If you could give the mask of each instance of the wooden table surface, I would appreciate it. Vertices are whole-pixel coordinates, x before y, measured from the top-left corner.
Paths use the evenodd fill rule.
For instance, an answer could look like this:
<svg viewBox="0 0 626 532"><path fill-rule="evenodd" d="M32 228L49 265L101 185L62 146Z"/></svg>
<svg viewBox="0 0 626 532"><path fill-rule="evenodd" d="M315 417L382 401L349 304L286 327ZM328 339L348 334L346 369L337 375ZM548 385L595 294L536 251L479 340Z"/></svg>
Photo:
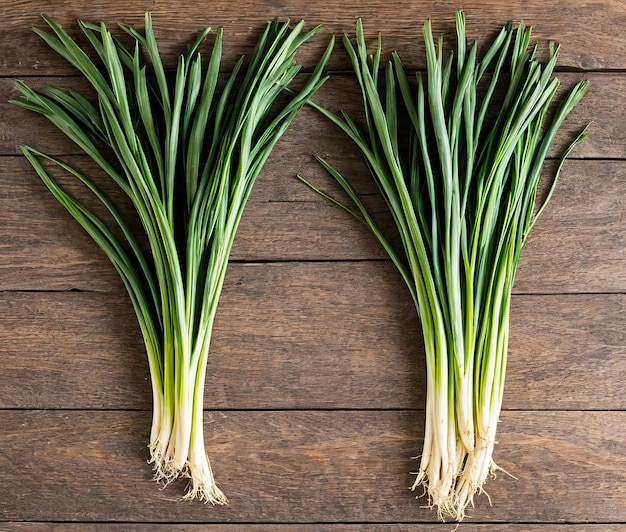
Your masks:
<svg viewBox="0 0 626 532"><path fill-rule="evenodd" d="M302 49L298 61L311 68L331 33L353 32L356 17L362 16L368 38L383 32L386 53L397 47L411 68L424 68L421 23L431 16L435 30L452 42L454 9L461 6L467 14L468 37L484 42L508 19L533 25L535 39L544 49L550 39L562 44L558 68L564 88L585 77L591 90L567 122L556 144L561 147L574 131L593 120L590 136L565 165L558 190L523 252L511 313L510 359L495 460L516 478L501 474L486 486L491 499L480 495L461 531L626 531L626 339L624 321L626 306L626 3L622 0L431 1L333 0L304 1L142 0L76 1L2 0L0 15L0 530L153 530L187 530L452 530L408 490L421 446L424 420L424 355L415 312L402 280L369 234L357 222L304 187L294 177L298 172L333 189L310 155L321 154L365 184L368 178L358 155L336 130L310 109L304 109L271 155L254 189L236 239L215 326L205 398L206 439L215 474L231 505L223 508L181 501L184 481L159 490L146 463L151 403L149 375L138 328L124 289L106 258L48 193L17 149L24 142L67 157L89 170L89 162L42 119L4 103L15 94L15 79L80 87L84 82L30 31L45 11L75 31L74 19L140 24L145 10L152 11L161 48L170 67L196 30L224 25L226 64L248 52L266 21L275 16L324 25L328 30ZM340 45L331 61L332 77L318 98L335 109L357 109L359 95Z"/></svg>

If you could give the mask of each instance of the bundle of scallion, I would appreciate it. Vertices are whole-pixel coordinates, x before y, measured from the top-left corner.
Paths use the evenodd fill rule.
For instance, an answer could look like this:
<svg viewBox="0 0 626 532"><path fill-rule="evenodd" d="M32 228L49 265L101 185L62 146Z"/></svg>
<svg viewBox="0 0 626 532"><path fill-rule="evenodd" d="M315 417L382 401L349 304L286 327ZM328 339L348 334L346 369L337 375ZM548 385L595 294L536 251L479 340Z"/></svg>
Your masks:
<svg viewBox="0 0 626 532"><path fill-rule="evenodd" d="M215 484L206 453L203 434L203 393L212 327L234 237L252 186L271 150L307 99L325 82L322 72L332 49L332 40L319 64L302 88L288 97L283 94L300 69L293 61L297 49L320 29L303 32L303 21L291 29L288 23L269 22L243 74L243 57L237 62L220 92L218 88L223 32L218 28L207 67L202 65L199 48L210 30L202 31L185 56L180 56L175 76L167 76L158 51L150 14L146 14L144 32L122 25L134 45L128 49L101 24L78 22L99 62L95 64L81 47L52 19L44 17L52 32L35 31L45 42L82 73L96 92L96 103L76 92L47 87L37 93L22 82L17 84L23 95L12 102L43 115L81 148L129 198L142 224L144 236L134 235L120 212L90 177L61 160L28 146L22 150L46 186L105 252L123 280L135 310L146 347L153 390L153 421L149 446L156 479L166 483L182 475L191 478L186 498L225 504L226 499ZM61 187L49 174L46 163L55 163L81 182L108 211L110 226ZM142 51L147 52L149 62L143 60ZM139 242L147 242L148 254Z"/></svg>
<svg viewBox="0 0 626 532"><path fill-rule="evenodd" d="M538 200L537 189L543 163L560 124L586 92L587 82L579 82L554 110L549 109L559 83L552 76L558 52L551 45L548 63L542 66L529 46L531 31L522 24L515 31L510 24L504 27L479 62L476 45L466 46L464 14L456 12L457 52L444 61L441 40L435 45L429 21L423 27L426 48L427 82L418 72L416 87L411 87L399 55L395 52L384 70L384 79L379 79L381 39L373 56L368 56L361 21L356 24L356 48L344 34L344 42L362 92L365 116L364 130L345 113L338 115L312 104L344 131L363 154L373 178L388 207L403 246L396 250L378 227L352 185L336 169L320 158L321 163L342 187L357 208L344 205L313 186L316 191L338 203L367 225L384 247L407 284L417 308L424 337L427 372L426 426L421 463L412 489L422 487L441 516L461 520L489 474L498 469L492 457L505 377L511 293L522 246L552 193L564 159L575 144L584 138L585 130L565 150L543 201ZM409 135L397 125L407 116Z"/></svg>

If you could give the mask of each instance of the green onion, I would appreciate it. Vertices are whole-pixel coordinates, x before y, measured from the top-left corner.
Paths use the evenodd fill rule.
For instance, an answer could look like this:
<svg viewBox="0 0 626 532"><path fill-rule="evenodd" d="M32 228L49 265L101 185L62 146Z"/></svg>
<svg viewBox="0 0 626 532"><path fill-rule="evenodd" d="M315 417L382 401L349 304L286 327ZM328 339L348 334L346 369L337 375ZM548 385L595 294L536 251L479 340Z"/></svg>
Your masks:
<svg viewBox="0 0 626 532"><path fill-rule="evenodd" d="M326 81L322 74L333 45L332 41L303 88L286 98L285 90L301 69L293 62L297 49L321 28L303 32L303 21L293 27L275 20L267 25L250 59L246 72L242 72L243 58L237 62L221 90L217 91L222 47L222 28L218 29L207 66L203 66L198 49L210 30L202 31L187 53L180 56L175 74L168 77L160 57L149 13L145 15L145 31L120 24L134 45L128 49L101 24L79 23L98 64L52 19L44 17L52 32L34 30L45 42L82 73L94 89L98 100L94 102L74 91L48 87L38 92L18 82L22 95L12 102L45 116L87 154L131 201L144 231L140 238L93 179L61 160L27 145L22 151L50 191L104 251L120 275L134 307L146 347L153 390L153 417L149 448L157 480L167 483L182 475L191 478L186 498L224 504L227 500L214 482L203 439L203 390L212 328L235 234L252 187L272 149L305 101ZM108 211L108 224L67 192L50 176L47 167L53 162L81 182ZM147 242L147 253L139 242Z"/></svg>
<svg viewBox="0 0 626 532"><path fill-rule="evenodd" d="M466 45L464 14L456 12L457 51L444 61L441 40L435 45L429 21L423 26L427 65L426 81L419 73L413 87L397 52L379 76L381 41L372 57L368 56L361 21L357 22L355 47L345 34L344 43L362 92L365 120L364 130L346 114L337 115L313 103L354 142L363 155L400 235L401 248L395 249L385 237L348 180L321 158L321 164L345 191L356 207L351 209L315 187L316 191L338 203L367 225L387 251L405 281L418 310L425 344L427 373L426 423L421 463L412 490L421 486L441 518L464 519L465 511L490 474L498 469L492 458L505 378L511 293L521 251L531 229L552 194L565 157L586 135L585 129L563 153L544 200L538 201L537 188L546 154L563 120L586 92L587 82L579 82L552 111L558 80L552 77L558 50L551 45L548 64L540 64L533 48L529 49L531 30L522 24L514 31L511 23L502 29L480 61L475 44ZM398 124L407 119L408 135Z"/></svg>

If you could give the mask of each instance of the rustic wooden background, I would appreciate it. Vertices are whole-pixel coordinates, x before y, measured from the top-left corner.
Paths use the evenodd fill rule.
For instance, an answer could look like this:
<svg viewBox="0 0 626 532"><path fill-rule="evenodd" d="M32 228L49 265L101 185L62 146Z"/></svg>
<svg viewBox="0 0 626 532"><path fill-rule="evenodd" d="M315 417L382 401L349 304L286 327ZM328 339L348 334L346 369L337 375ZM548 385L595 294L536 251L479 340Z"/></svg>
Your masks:
<svg viewBox="0 0 626 532"><path fill-rule="evenodd" d="M484 41L509 19L533 25L536 42L560 41L559 75L565 88L584 77L592 84L587 97L566 123L560 145L587 122L594 121L589 138L565 165L559 188L524 251L512 307L510 361L495 460L517 479L501 474L487 485L492 504L482 495L460 530L600 532L626 530L626 338L624 324L626 304L626 37L626 5L623 0L432 1L332 0L306 1L110 0L2 0L0 7L0 530L153 530L260 530L452 530L409 491L423 430L424 385L423 352L414 310L401 280L370 235L342 211L323 201L293 178L298 172L332 188L310 157L320 153L364 183L367 177L356 153L331 126L310 110L304 110L278 145L258 181L238 233L216 323L206 391L206 439L217 480L230 499L228 508L181 502L183 482L159 490L146 463L151 401L147 367L137 327L123 288L105 257L46 191L17 150L24 142L69 157L87 169L90 164L42 119L4 103L15 94L14 80L82 86L74 72L30 31L44 11L75 30L74 19L140 24L144 10L152 10L157 34L170 67L194 32L206 26L224 25L227 63L250 49L265 21L275 16L324 25L328 31L302 50L299 60L310 69L331 33L352 32L357 15L363 18L368 37L383 32L386 53L397 47L410 66L423 69L420 26L430 15L436 30L452 40L454 8L465 9L469 36ZM358 94L340 46L332 61L333 77L319 98L332 108L355 109Z"/></svg>

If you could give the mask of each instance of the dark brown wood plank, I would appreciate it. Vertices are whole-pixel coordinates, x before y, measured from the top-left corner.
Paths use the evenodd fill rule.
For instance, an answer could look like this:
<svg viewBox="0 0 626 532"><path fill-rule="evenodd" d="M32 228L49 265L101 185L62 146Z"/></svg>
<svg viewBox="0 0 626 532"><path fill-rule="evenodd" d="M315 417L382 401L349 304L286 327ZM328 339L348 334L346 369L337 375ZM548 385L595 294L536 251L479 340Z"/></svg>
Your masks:
<svg viewBox="0 0 626 532"><path fill-rule="evenodd" d="M399 48L407 62L420 66L423 62L421 27L426 18L433 18L434 32L443 33L450 43L454 42L454 11L460 3L449 0L434 3L423 0L404 1L400 10L397 5L380 2L363 3L354 0L338 3L328 0L280 4L267 0L256 2L253 7L231 2L215 2L209 11L203 4L188 0L175 4L160 0L131 5L120 0L104 2L100 0L80 5L69 2L58 2L52 5L43 0L6 0L3 11L4 30L0 39L0 69L7 74L24 75L43 73L58 73L64 69L63 63L47 49L29 29L33 26L44 27L38 14L47 13L76 32L75 20L79 18L97 22L103 20L112 28L119 21L131 24L143 24L143 10L150 10L153 14L157 37L167 65L175 65L175 56L183 51L196 32L205 27L223 25L225 29L225 54L229 64L242 54L249 54L265 23L274 17L306 20L308 28L322 23L327 32L302 52L300 60L307 66L314 64L330 34L353 33L356 17L362 17L368 39L374 39L378 32L383 32L386 53ZM557 4L536 0L514 3L473 0L461 4L467 15L467 36L483 45L509 20L523 20L534 27L534 38L542 44L554 39L562 44L559 65L580 69L625 69L626 45L619 30L626 25L626 11L620 0L597 2L592 0L570 1ZM339 52L333 63L333 68L346 68L347 58Z"/></svg>
<svg viewBox="0 0 626 532"><path fill-rule="evenodd" d="M587 79L590 84L589 92L564 123L549 154L550 157L558 157L567 143L572 140L586 124L593 123L587 140L576 148L572 156L578 158L621 158L626 151L626 134L621 126L626 120L626 104L621 96L626 90L626 77L620 74L603 72L583 73L559 72L558 77L562 85L557 94L558 100L581 79ZM57 155L77 153L77 147L60 133L45 118L8 103L10 99L18 96L19 92L15 86L15 78L0 78L0 154L20 154L19 146L26 144L34 145L40 149ZM304 109L287 134L290 150L288 159L316 153L328 154L332 159L357 153L351 145L334 126L310 109ZM316 101L333 111L345 110L358 120L362 115L362 97L354 76L347 74L332 74L330 79L316 95ZM31 87L39 88L47 84L67 89L71 88L87 95L91 94L85 81L77 77L34 77L26 80Z"/></svg>
<svg viewBox="0 0 626 532"><path fill-rule="evenodd" d="M564 168L552 200L533 229L523 250L514 291L527 293L534 292L576 292L577 285L581 291L610 292L624 292L626 277L626 222L624 218L626 206L626 173L622 169L623 161L569 161Z"/></svg>
<svg viewBox="0 0 626 532"><path fill-rule="evenodd" d="M450 523L406 524L326 524L322 525L317 524L246 524L246 530L250 532L283 532L314 531L321 530L335 532L428 532L434 530L438 532L453 532L457 530L464 532L623 532L626 526L621 524L478 524L464 523L458 526ZM228 532L241 530L242 525L225 523L215 524L181 524L171 525L167 524L97 523L67 523L6 522L2 524L4 532L38 532L47 531L52 532L63 531L99 532L103 530L136 532L157 530L161 532L208 532L221 531Z"/></svg>
<svg viewBox="0 0 626 532"><path fill-rule="evenodd" d="M0 289L64 290L78 288L98 290L107 290L119 285L117 274L106 257L91 239L56 200L41 182L24 157L12 158L0 158L0 174L4 176L0 182L0 210L3 222L0 226L0 240L2 247L0 258ZM51 276L42 275L41 267L44 263Z"/></svg>
<svg viewBox="0 0 626 532"><path fill-rule="evenodd" d="M310 158L312 153L323 155L353 178L370 199L374 191L356 151L311 108L302 111L269 160L251 198L238 234L215 327L205 398L206 437L217 478L232 502L228 509L181 502L184 481L158 491L146 462L151 396L146 360L134 315L119 279L105 257L50 196L18 153L18 145L29 142L60 155L77 151L42 120L5 103L15 94L14 79L74 86L76 73L32 34L31 26L44 27L38 13L48 12L77 34L75 18L141 23L143 10L153 10L157 35L168 69L196 31L208 25L225 27L225 66L230 67L241 53L249 54L266 21L274 16L324 25L326 30L304 46L297 56L305 69L311 69L332 33L353 32L356 16L363 16L368 40L383 32L385 56L397 48L410 69L424 69L421 23L430 15L436 34L443 33L449 47L454 43L453 10L461 5L468 16L468 37L478 37L481 48L508 19L530 23L543 58L548 40L561 42L558 68L563 90L582 78L590 79L590 92L568 119L549 157L554 157L576 130L593 120L590 136L566 164L557 193L524 250L513 297L508 373L495 460L518 480L501 473L486 486L494 506L482 495L461 532L626 532L626 394L626 338L623 325L626 311L626 99L626 8L622 0L585 0L504 2L500 0L373 2L211 2L163 2L5 0L0 8L0 303L0 530L140 530L357 531L455 530L455 524L442 524L407 488L422 444L424 393L424 354L414 308L396 271L367 231L345 213L310 192L293 177L300 172L332 192L337 190ZM331 61L332 78L317 97L324 105L358 115L359 92L350 74L348 61L340 42Z"/></svg>
<svg viewBox="0 0 626 532"><path fill-rule="evenodd" d="M423 408L425 399L424 358L421 333L412 302L390 263L231 264L214 329L205 398L206 404L215 409L316 408ZM0 408L80 408L151 409L150 385L143 347L131 306L121 288L116 294L76 293L5 293L0 296L0 374ZM623 327L626 310L626 295L557 295L553 296L514 296L511 313L510 351L504 409L625 409L626 398L622 391L626 376L626 334Z"/></svg>
<svg viewBox="0 0 626 532"><path fill-rule="evenodd" d="M371 522L382 523L437 522L436 517L407 488L416 462L409 457L419 452L422 414L407 411L261 412L206 413L205 422L207 442L217 480L231 499L228 508L179 502L185 482L176 483L161 491L151 481L145 445L150 417L146 412L112 412L2 411L0 439L3 451L0 457L3 484L11 487L0 499L1 520L200 522L293 523L304 522ZM626 420L625 412L509 412L502 415L495 458L516 480L502 473L487 485L493 506L484 495L479 497L467 521L547 523L568 522L620 523L626 521L626 509L623 504L626 493L626 443L622 429Z"/></svg>
<svg viewBox="0 0 626 532"><path fill-rule="evenodd" d="M626 184L626 164L622 161L572 161L566 163L553 200L534 229L523 252L514 290L519 293L600 292L622 292L626 290L626 216L624 212ZM231 258L240 261L385 259L384 252L365 227L342 210L320 197L293 177L298 173L304 173L323 188L336 190L319 168L308 165L308 157L292 158L289 140L285 138L270 159L252 193L237 234ZM114 270L97 247L48 192L22 157L0 157L0 209L5 221L0 227L0 240L3 244L3 252L0 256L0 290L63 290L67 289L108 290L119 285ZM353 175L356 183L368 183L368 177L359 160L341 159L337 166ZM82 169L94 168L83 160L79 160Z"/></svg>

